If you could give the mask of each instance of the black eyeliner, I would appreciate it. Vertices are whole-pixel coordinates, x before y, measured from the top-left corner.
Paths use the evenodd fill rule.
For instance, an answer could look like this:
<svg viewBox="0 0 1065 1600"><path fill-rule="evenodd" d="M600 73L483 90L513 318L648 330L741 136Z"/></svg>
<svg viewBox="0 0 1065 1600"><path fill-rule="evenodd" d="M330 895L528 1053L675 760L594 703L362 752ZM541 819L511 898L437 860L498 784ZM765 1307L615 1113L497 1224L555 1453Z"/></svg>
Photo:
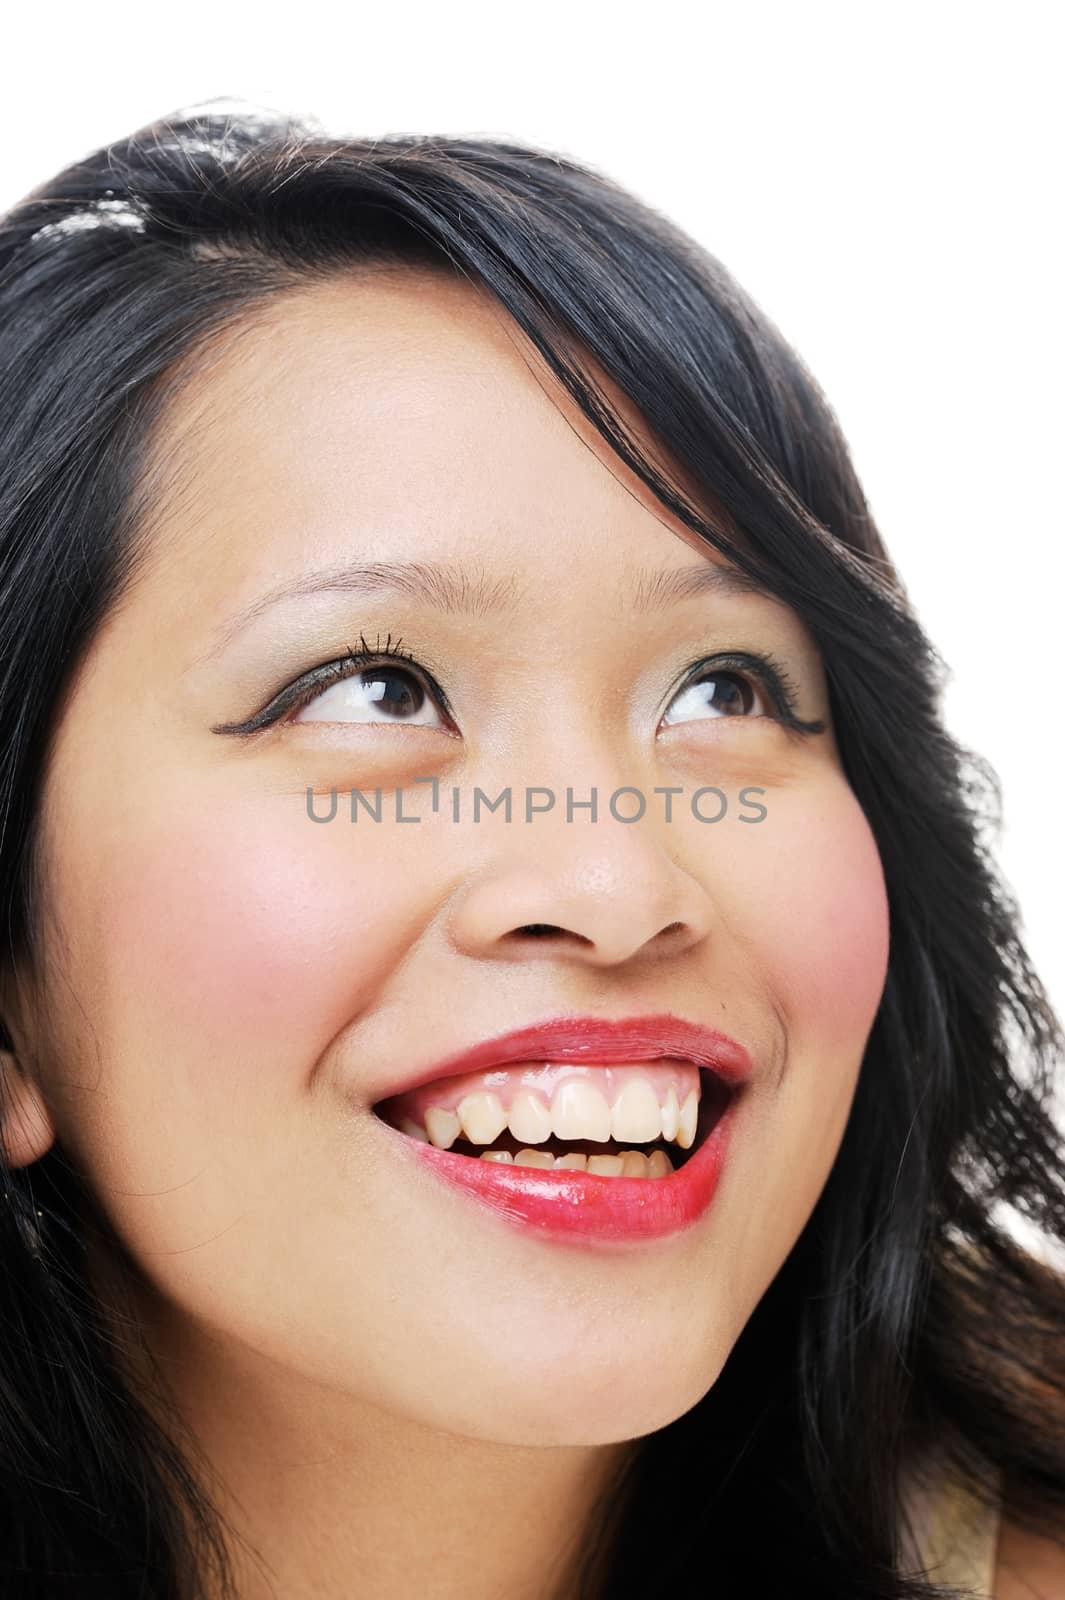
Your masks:
<svg viewBox="0 0 1065 1600"><path fill-rule="evenodd" d="M402 649L401 639L392 644L390 633L384 646L370 648L361 634L359 647L349 646L345 655L313 668L275 695L259 712L246 721L213 725L211 732L249 737L277 722L286 712L312 700L319 693L357 670L397 663L425 682L445 713L454 720L448 700L431 675L422 669L412 654ZM822 719L801 719L796 712L796 690L784 665L770 656L741 651L715 653L691 665L673 696L699 681L700 675L716 667L724 671L733 666L754 675L765 687L773 700L778 722L799 734L821 734L827 726Z"/></svg>
<svg viewBox="0 0 1065 1600"><path fill-rule="evenodd" d="M785 727L800 734L819 734L826 731L826 724L823 719L802 719L797 714L797 693L793 681L784 665L772 656L742 651L727 651L713 654L694 664L685 675L676 693L696 683L705 672L708 676L713 668L724 670L734 666L746 671L758 678L768 691L774 703L778 721Z"/></svg>
<svg viewBox="0 0 1065 1600"><path fill-rule="evenodd" d="M454 720L448 700L431 675L420 667L413 655L403 649L399 639L393 644L389 633L385 645L370 648L361 634L359 647L349 645L344 655L316 666L274 695L264 707L250 719L240 722L213 725L211 731L216 733L250 736L277 722L288 711L310 701L319 693L346 677L355 676L355 671L377 666L400 665L414 677L421 678L439 702L442 710Z"/></svg>

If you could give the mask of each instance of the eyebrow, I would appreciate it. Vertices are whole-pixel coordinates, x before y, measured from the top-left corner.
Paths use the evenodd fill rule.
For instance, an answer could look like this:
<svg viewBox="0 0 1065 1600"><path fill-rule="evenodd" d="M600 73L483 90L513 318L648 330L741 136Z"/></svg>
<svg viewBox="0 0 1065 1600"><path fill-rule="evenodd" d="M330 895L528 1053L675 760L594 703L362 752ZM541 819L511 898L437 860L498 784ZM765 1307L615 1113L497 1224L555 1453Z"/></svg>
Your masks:
<svg viewBox="0 0 1065 1600"><path fill-rule="evenodd" d="M443 612L482 616L510 612L523 600L522 591L513 576L494 578L473 574L460 567L424 561L337 565L319 570L272 588L227 622L199 663L216 657L255 619L280 602L326 592L368 595L384 592L406 595ZM698 564L665 571L639 568L633 593L634 608L641 613L655 612L680 601L708 594L756 594L776 599L764 585L741 569L707 559Z"/></svg>

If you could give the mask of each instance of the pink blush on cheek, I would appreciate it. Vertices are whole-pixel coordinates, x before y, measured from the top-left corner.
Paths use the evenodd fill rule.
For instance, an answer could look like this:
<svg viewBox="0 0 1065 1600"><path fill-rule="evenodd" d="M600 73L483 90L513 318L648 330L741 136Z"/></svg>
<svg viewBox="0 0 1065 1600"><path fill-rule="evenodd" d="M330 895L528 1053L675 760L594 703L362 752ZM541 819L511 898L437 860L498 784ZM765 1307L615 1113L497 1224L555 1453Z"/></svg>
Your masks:
<svg viewBox="0 0 1065 1600"><path fill-rule="evenodd" d="M773 862L762 860L762 871L771 867L773 891L760 900L758 947L779 998L798 1026L808 1025L812 1035L826 1047L835 1039L844 1049L872 1026L886 977L890 938L888 902L878 850L863 811L847 789L847 803L827 806L824 813L808 817L784 838Z"/></svg>
<svg viewBox="0 0 1065 1600"><path fill-rule="evenodd" d="M399 886L396 869L367 852L363 861L335 848L295 848L291 829L272 816L227 827L214 817L198 831L170 832L165 850L147 842L123 856L121 892L108 899L108 924L100 929L116 1006L143 1010L137 1029L155 1037L179 1034L185 1060L203 1051L203 1060L270 1062L312 1065L340 1029L373 1000L398 958L388 939L389 921L382 908L392 906L392 928L403 920L395 908ZM130 1021L125 1014L116 1019L121 1029Z"/></svg>

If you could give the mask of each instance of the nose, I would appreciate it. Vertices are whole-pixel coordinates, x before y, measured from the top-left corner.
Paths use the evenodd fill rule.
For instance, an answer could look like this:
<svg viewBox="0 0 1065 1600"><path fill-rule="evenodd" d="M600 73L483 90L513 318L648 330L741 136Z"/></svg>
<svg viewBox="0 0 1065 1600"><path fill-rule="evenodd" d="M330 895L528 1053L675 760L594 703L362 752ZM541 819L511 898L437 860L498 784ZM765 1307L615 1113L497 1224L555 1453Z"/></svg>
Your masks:
<svg viewBox="0 0 1065 1600"><path fill-rule="evenodd" d="M475 958L517 962L562 958L593 967L611 967L640 957L652 961L682 954L706 938L714 922L714 907L709 891L672 857L663 838L667 823L603 821L544 826L542 817L529 825L515 823L526 834L509 849L502 847L471 870L450 906L449 933L454 947Z"/></svg>

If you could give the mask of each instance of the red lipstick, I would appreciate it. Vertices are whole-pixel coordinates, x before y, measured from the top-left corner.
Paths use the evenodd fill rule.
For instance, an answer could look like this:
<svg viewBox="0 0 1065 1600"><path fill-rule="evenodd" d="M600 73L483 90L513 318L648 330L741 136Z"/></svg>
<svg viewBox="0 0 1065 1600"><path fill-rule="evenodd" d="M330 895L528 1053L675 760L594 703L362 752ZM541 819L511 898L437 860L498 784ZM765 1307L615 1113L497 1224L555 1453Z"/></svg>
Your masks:
<svg viewBox="0 0 1065 1600"><path fill-rule="evenodd" d="M751 1058L741 1044L718 1031L666 1013L611 1021L597 1017L575 1016L557 1018L490 1039L413 1073L389 1091L395 1096L436 1080L518 1062L579 1062L591 1065L612 1065L670 1058L688 1060L715 1076L731 1092L722 1111L702 1096L694 1152L678 1170L662 1178L607 1177L570 1169L544 1169L471 1158L406 1136L382 1122L406 1159L423 1163L423 1169L485 1205L499 1216L533 1234L579 1244L621 1244L667 1236L690 1226L705 1213L716 1191L732 1129L740 1088L752 1074Z"/></svg>
<svg viewBox="0 0 1065 1600"><path fill-rule="evenodd" d="M667 1058L687 1059L719 1076L728 1086L744 1082L751 1074L751 1061L744 1047L717 1030L667 1013L613 1020L592 1016L563 1016L491 1038L417 1070L390 1086L386 1092L389 1099L436 1080L522 1061L584 1062L603 1065Z"/></svg>

